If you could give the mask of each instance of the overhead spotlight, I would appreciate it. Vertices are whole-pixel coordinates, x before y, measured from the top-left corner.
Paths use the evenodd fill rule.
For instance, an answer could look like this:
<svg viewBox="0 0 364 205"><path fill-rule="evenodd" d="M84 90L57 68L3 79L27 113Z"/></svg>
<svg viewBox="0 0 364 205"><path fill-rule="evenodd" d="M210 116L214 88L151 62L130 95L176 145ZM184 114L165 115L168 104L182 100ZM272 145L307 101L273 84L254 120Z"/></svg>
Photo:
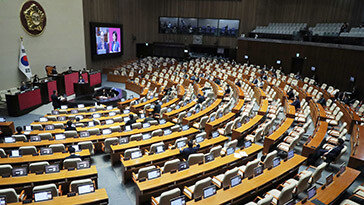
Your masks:
<svg viewBox="0 0 364 205"><path fill-rule="evenodd" d="M244 59L248 59L250 57L248 55L244 55Z"/></svg>
<svg viewBox="0 0 364 205"><path fill-rule="evenodd" d="M184 53L188 53L189 51L186 49L184 49Z"/></svg>
<svg viewBox="0 0 364 205"><path fill-rule="evenodd" d="M296 57L299 57L300 55L300 53L296 53Z"/></svg>

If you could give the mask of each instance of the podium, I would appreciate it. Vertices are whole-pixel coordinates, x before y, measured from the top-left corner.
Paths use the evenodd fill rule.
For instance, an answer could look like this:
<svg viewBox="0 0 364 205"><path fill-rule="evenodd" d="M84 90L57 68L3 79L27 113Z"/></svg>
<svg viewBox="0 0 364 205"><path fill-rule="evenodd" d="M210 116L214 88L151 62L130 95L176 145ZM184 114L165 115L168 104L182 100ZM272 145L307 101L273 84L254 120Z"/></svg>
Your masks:
<svg viewBox="0 0 364 205"><path fill-rule="evenodd" d="M38 89L28 90L24 92L20 92L13 95L6 95L6 99L8 112L9 116L19 116L28 113L38 107L42 105L42 101L41 92L39 88Z"/></svg>
<svg viewBox="0 0 364 205"><path fill-rule="evenodd" d="M85 95L93 94L94 92L94 87L92 87L91 88L90 83L75 83L73 84L74 90L75 95L76 93L76 97L80 96Z"/></svg>

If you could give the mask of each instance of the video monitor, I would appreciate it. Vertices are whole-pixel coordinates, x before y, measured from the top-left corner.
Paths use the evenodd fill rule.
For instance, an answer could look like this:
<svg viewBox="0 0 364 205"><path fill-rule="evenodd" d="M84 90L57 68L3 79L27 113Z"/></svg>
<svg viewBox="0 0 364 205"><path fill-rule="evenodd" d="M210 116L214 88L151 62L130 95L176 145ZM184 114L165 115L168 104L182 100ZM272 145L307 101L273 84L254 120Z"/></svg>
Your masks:
<svg viewBox="0 0 364 205"><path fill-rule="evenodd" d="M85 137L89 137L90 135L91 134L87 131L82 131L81 133L80 131L80 136L81 138Z"/></svg>
<svg viewBox="0 0 364 205"><path fill-rule="evenodd" d="M215 138L219 136L219 132L217 131L216 131L212 133L212 138Z"/></svg>
<svg viewBox="0 0 364 205"><path fill-rule="evenodd" d="M90 168L90 162L88 161L80 161L82 162L77 162L77 169L83 169Z"/></svg>
<svg viewBox="0 0 364 205"><path fill-rule="evenodd" d="M159 121L160 125L162 125L166 123L166 120L164 119L160 119Z"/></svg>
<svg viewBox="0 0 364 205"><path fill-rule="evenodd" d="M46 165L45 168L45 172L46 174L51 173L56 173L60 171L59 166L59 164L54 164L50 165Z"/></svg>
<svg viewBox="0 0 364 205"><path fill-rule="evenodd" d="M170 205L185 205L186 203L185 196L180 196L175 198L174 198L170 200Z"/></svg>
<svg viewBox="0 0 364 205"><path fill-rule="evenodd" d="M235 186L240 184L241 182L241 176L239 175L235 175L237 176L231 177L230 181L231 183L231 187L235 187Z"/></svg>
<svg viewBox="0 0 364 205"><path fill-rule="evenodd" d="M219 35L222 36L226 36L237 37L239 34L239 27L240 21L238 20L220 19L219 22Z"/></svg>
<svg viewBox="0 0 364 205"><path fill-rule="evenodd" d="M48 120L48 119L44 117L40 117L42 118L39 118L39 122L47 122Z"/></svg>
<svg viewBox="0 0 364 205"><path fill-rule="evenodd" d="M49 155L53 154L53 152L52 148L42 148L44 147L40 148L40 154L43 155Z"/></svg>
<svg viewBox="0 0 364 205"><path fill-rule="evenodd" d="M129 121L130 119L130 117L124 117L123 120L125 123Z"/></svg>
<svg viewBox="0 0 364 205"><path fill-rule="evenodd" d="M212 185L203 189L203 198L207 198L212 196L216 194L216 189L215 185Z"/></svg>
<svg viewBox="0 0 364 205"><path fill-rule="evenodd" d="M184 141L179 141L179 143L178 141L176 145L177 147L178 148L182 148L186 146L186 142Z"/></svg>
<svg viewBox="0 0 364 205"><path fill-rule="evenodd" d="M30 136L30 141L33 142L37 142L41 141L41 137L37 135L35 136Z"/></svg>
<svg viewBox="0 0 364 205"><path fill-rule="evenodd" d="M121 137L119 140L119 144L125 144L129 142L129 138L127 137Z"/></svg>
<svg viewBox="0 0 364 205"><path fill-rule="evenodd" d="M159 20L159 33L170 34L176 34L178 30L178 18L172 17L160 17Z"/></svg>
<svg viewBox="0 0 364 205"><path fill-rule="evenodd" d="M198 19L198 25L197 32L198 34L207 35L212 35L217 36L218 34L218 19Z"/></svg>
<svg viewBox="0 0 364 205"><path fill-rule="evenodd" d="M157 178L161 176L161 172L160 169L153 169L155 170L148 171L147 176L148 176L148 180L151 180Z"/></svg>
<svg viewBox="0 0 364 205"><path fill-rule="evenodd" d="M32 131L32 126L24 126L24 131Z"/></svg>
<svg viewBox="0 0 364 205"><path fill-rule="evenodd" d="M0 205L6 205L7 204L6 200L6 196L0 196Z"/></svg>
<svg viewBox="0 0 364 205"><path fill-rule="evenodd" d="M66 116L58 116L57 119L57 121L66 121Z"/></svg>
<svg viewBox="0 0 364 205"><path fill-rule="evenodd" d="M273 160L273 168L279 166L277 165L281 165L280 164L281 159L279 157L275 157Z"/></svg>
<svg viewBox="0 0 364 205"><path fill-rule="evenodd" d="M84 108L86 106L83 104L78 104L78 106L76 107L80 108Z"/></svg>
<svg viewBox="0 0 364 205"><path fill-rule="evenodd" d="M130 125L126 125L125 127L125 131L131 131L132 130Z"/></svg>
<svg viewBox="0 0 364 205"><path fill-rule="evenodd" d="M13 177L22 176L26 176L27 174L27 168L25 167L21 167L17 168L13 168L12 171L12 175Z"/></svg>
<svg viewBox="0 0 364 205"><path fill-rule="evenodd" d="M183 161L179 163L178 167L178 171L181 171L189 168L189 166L188 161Z"/></svg>
<svg viewBox="0 0 364 205"><path fill-rule="evenodd" d="M11 137L5 137L4 140L5 143L14 143L16 141L15 138Z"/></svg>
<svg viewBox="0 0 364 205"><path fill-rule="evenodd" d="M182 127L182 131L185 131L189 129L189 126L187 125L183 125Z"/></svg>
<svg viewBox="0 0 364 205"><path fill-rule="evenodd" d="M223 113L219 113L218 119L219 118L223 117Z"/></svg>
<svg viewBox="0 0 364 205"><path fill-rule="evenodd" d="M350 82L355 82L355 77L351 76L350 78Z"/></svg>
<svg viewBox="0 0 364 205"><path fill-rule="evenodd" d="M233 154L235 151L234 147L229 147L226 151L227 155Z"/></svg>
<svg viewBox="0 0 364 205"><path fill-rule="evenodd" d="M210 122L213 122L215 120L215 116L213 116L210 118Z"/></svg>
<svg viewBox="0 0 364 205"><path fill-rule="evenodd" d="M100 118L101 116L101 114L99 113L95 113L91 116L94 118Z"/></svg>
<svg viewBox="0 0 364 205"><path fill-rule="evenodd" d="M66 138L64 134L56 134L55 136L55 140L64 140Z"/></svg>
<svg viewBox="0 0 364 205"><path fill-rule="evenodd" d="M109 116L111 117L116 115L116 113L114 112L109 112Z"/></svg>
<svg viewBox="0 0 364 205"><path fill-rule="evenodd" d="M326 186L330 184L333 180L333 176L334 176L332 172L331 174L326 177L326 183L325 184Z"/></svg>
<svg viewBox="0 0 364 205"><path fill-rule="evenodd" d="M197 33L197 30L198 22L197 18L179 18L178 21L178 33L183 34L193 34Z"/></svg>
<svg viewBox="0 0 364 205"><path fill-rule="evenodd" d="M112 130L110 129L103 129L102 132L103 135L108 135L112 133Z"/></svg>
<svg viewBox="0 0 364 205"><path fill-rule="evenodd" d="M258 176L263 173L263 166L258 166L254 168L254 175L255 177Z"/></svg>
<svg viewBox="0 0 364 205"><path fill-rule="evenodd" d="M345 173L346 167L345 162L341 164L339 170L338 175L341 175L344 171Z"/></svg>
<svg viewBox="0 0 364 205"><path fill-rule="evenodd" d="M107 106L106 109L108 110L112 110L113 108L113 106Z"/></svg>
<svg viewBox="0 0 364 205"><path fill-rule="evenodd" d="M95 112L96 110L96 108L90 108L89 112L90 111L91 112Z"/></svg>
<svg viewBox="0 0 364 205"><path fill-rule="evenodd" d="M288 152L287 159L290 159L294 157L294 150L292 150Z"/></svg>
<svg viewBox="0 0 364 205"><path fill-rule="evenodd" d="M126 109L128 110L125 110L124 109L123 114L127 114L130 113L130 110Z"/></svg>
<svg viewBox="0 0 364 205"><path fill-rule="evenodd" d="M175 110L178 110L180 107L178 104L175 108Z"/></svg>
<svg viewBox="0 0 364 205"><path fill-rule="evenodd" d="M146 140L151 138L151 134L149 133L144 133L146 134L142 134L142 139L145 140Z"/></svg>
<svg viewBox="0 0 364 205"><path fill-rule="evenodd" d="M71 145L75 150L75 152L80 152L81 150L79 146L80 145Z"/></svg>
<svg viewBox="0 0 364 205"><path fill-rule="evenodd" d="M71 110L71 114L77 114L78 112L78 110Z"/></svg>
<svg viewBox="0 0 364 205"><path fill-rule="evenodd" d="M311 71L315 71L316 69L316 67L311 67Z"/></svg>
<svg viewBox="0 0 364 205"><path fill-rule="evenodd" d="M45 128L45 130L54 130L55 129L54 125L46 125Z"/></svg>
<svg viewBox="0 0 364 205"><path fill-rule="evenodd" d="M252 142L248 140L249 141L245 141L244 144L244 148L247 148L251 146L252 144Z"/></svg>
<svg viewBox="0 0 364 205"><path fill-rule="evenodd" d="M172 108L168 108L167 111L167 112L171 112L172 110Z"/></svg>
<svg viewBox="0 0 364 205"><path fill-rule="evenodd" d="M150 123L146 122L147 123L143 123L142 127L145 128L147 128L151 126Z"/></svg>
<svg viewBox="0 0 364 205"><path fill-rule="evenodd" d="M112 57L121 56L123 52L122 39L123 38L122 25L116 24L100 23L90 22L91 48L92 59L98 59L108 57Z"/></svg>
<svg viewBox="0 0 364 205"><path fill-rule="evenodd" d="M306 200L309 200L313 198L316 194L316 186L314 186L310 188L307 190L308 195L308 199Z"/></svg>
<svg viewBox="0 0 364 205"><path fill-rule="evenodd" d="M187 115L187 117L190 117L192 114L192 112L188 112Z"/></svg>
<svg viewBox="0 0 364 205"><path fill-rule="evenodd" d="M140 115L141 120L142 119L145 118L145 114L143 113L141 114Z"/></svg>
<svg viewBox="0 0 364 205"><path fill-rule="evenodd" d="M108 125L113 124L115 122L111 119L109 119L105 121L105 124Z"/></svg>
<svg viewBox="0 0 364 205"><path fill-rule="evenodd" d="M139 149L138 151L135 151L131 153L131 159L134 159L142 157L142 153Z"/></svg>
<svg viewBox="0 0 364 205"><path fill-rule="evenodd" d="M64 109L62 110L68 109L68 106L66 105L61 105L61 109Z"/></svg>
<svg viewBox="0 0 364 205"><path fill-rule="evenodd" d="M208 154L204 156L204 160L206 164L207 163L210 162L214 160L214 158L213 154Z"/></svg>
<svg viewBox="0 0 364 205"><path fill-rule="evenodd" d="M58 115L59 113L59 111L57 110L52 110L51 113L53 115Z"/></svg>
<svg viewBox="0 0 364 205"><path fill-rule="evenodd" d="M158 146L156 148L156 153L160 153L164 152L164 146L162 145Z"/></svg>
<svg viewBox="0 0 364 205"><path fill-rule="evenodd" d="M37 202L52 200L53 198L51 191L38 191L40 192L35 192L34 195L34 201Z"/></svg>
<svg viewBox="0 0 364 205"><path fill-rule="evenodd" d="M164 130L164 135L170 135L172 133L171 129L168 129Z"/></svg>
<svg viewBox="0 0 364 205"><path fill-rule="evenodd" d="M87 184L83 185L79 185L78 188L78 193L79 195L86 194L90 193L95 191L94 185L92 184Z"/></svg>
<svg viewBox="0 0 364 205"><path fill-rule="evenodd" d="M196 143L200 143L204 141L204 137L202 136L196 136L196 140L195 138Z"/></svg>

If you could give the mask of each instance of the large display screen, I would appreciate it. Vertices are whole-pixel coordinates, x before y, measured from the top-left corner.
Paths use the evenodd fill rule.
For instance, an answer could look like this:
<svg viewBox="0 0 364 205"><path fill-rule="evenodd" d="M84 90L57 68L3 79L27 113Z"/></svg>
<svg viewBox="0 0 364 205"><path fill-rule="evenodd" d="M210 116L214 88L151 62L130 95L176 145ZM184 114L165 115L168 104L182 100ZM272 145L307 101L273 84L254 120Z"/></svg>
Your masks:
<svg viewBox="0 0 364 205"><path fill-rule="evenodd" d="M122 42L122 25L115 24L99 23L90 23L91 43L91 51L93 58L112 56L118 56L122 55L123 51Z"/></svg>

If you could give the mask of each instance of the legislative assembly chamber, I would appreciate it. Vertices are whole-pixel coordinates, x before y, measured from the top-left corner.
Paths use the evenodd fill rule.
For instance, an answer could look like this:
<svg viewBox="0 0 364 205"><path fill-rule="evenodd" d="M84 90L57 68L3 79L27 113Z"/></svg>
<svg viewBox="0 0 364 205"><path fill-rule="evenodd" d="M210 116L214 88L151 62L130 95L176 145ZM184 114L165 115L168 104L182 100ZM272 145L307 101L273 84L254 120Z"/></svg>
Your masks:
<svg viewBox="0 0 364 205"><path fill-rule="evenodd" d="M360 0L32 0L0 0L0 205L33 204L68 205L73 204L150 205L213 205L217 204L260 205L364 205L364 14L364 1Z"/></svg>

